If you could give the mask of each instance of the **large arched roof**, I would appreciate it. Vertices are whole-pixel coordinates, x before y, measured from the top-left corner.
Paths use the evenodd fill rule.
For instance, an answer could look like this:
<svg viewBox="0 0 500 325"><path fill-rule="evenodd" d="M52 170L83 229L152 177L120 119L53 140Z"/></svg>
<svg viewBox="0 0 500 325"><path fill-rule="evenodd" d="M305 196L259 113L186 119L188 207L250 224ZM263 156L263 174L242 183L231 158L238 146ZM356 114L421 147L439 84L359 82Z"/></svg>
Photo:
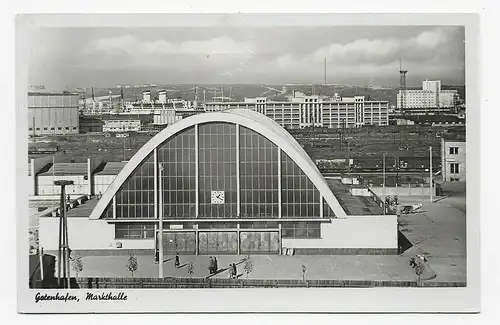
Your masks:
<svg viewBox="0 0 500 325"><path fill-rule="evenodd" d="M198 124L214 122L223 122L237 124L248 128L264 136L289 156L303 171L313 183L329 205L337 218L346 218L346 213L341 206L318 169L308 155L296 140L283 128L271 119L262 114L246 109L232 109L221 112L213 112L194 115L179 121L167 127L146 143L131 159L120 172L106 191L90 215L90 219L99 219L117 192L123 184L134 171L157 147L170 138L183 130Z"/></svg>

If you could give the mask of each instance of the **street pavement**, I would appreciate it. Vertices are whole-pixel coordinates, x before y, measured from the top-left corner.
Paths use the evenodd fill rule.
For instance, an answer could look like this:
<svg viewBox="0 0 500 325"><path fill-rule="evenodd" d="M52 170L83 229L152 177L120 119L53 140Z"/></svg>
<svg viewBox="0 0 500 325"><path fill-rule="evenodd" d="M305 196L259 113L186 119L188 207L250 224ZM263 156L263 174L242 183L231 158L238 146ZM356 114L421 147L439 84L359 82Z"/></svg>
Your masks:
<svg viewBox="0 0 500 325"><path fill-rule="evenodd" d="M408 204L422 203L422 212L403 215L399 216L400 230L412 243L415 246L406 251L403 255L409 257L416 254L422 254L426 256L428 260L428 264L435 272L436 276L432 281L466 281L466 230L465 197L460 197L452 196L439 199L431 204L428 197L400 197L401 205Z"/></svg>
<svg viewBox="0 0 500 325"><path fill-rule="evenodd" d="M413 269L409 267L407 257L392 255L388 256L368 255L353 256L349 255L324 255L292 256L270 255L251 255L250 259L254 269L248 274L248 279L302 279L302 264L306 267L306 279L314 280L327 279L360 280L405 280L412 281L417 279ZM131 277L131 273L127 271L126 267L128 256L83 256L84 269L78 276L85 277ZM193 278L209 277L208 265L209 261L207 256L180 255L181 268L175 268L173 256L165 257L163 273L165 277L189 277L188 264L192 260L195 264ZM213 278L228 278L229 274L226 270L230 263L236 263L239 277L246 278L244 256L238 255L219 255L217 259L220 272ZM158 277L159 265L154 263L152 255L138 255L139 268L135 274L136 277Z"/></svg>

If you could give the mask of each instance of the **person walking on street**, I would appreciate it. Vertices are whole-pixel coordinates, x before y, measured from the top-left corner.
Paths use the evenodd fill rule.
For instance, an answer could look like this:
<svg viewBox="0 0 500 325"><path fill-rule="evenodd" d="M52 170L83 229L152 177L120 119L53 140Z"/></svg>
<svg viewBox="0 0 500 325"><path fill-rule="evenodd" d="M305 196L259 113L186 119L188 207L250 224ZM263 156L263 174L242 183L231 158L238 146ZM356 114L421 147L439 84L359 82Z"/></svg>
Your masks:
<svg viewBox="0 0 500 325"><path fill-rule="evenodd" d="M238 275L237 274L237 268L235 263L233 263L232 266L232 273L234 278L236 279Z"/></svg>
<svg viewBox="0 0 500 325"><path fill-rule="evenodd" d="M229 264L228 270L229 278L232 279L234 278L233 271L233 269L232 264Z"/></svg>
<svg viewBox="0 0 500 325"><path fill-rule="evenodd" d="M177 269L180 265L180 261L178 253L176 253L175 260L175 266Z"/></svg>
<svg viewBox="0 0 500 325"><path fill-rule="evenodd" d="M210 256L209 259L209 274L213 274L214 272L214 260L212 256Z"/></svg>
<svg viewBox="0 0 500 325"><path fill-rule="evenodd" d="M214 257L214 272L215 274L218 270L218 266L217 259L218 258Z"/></svg>

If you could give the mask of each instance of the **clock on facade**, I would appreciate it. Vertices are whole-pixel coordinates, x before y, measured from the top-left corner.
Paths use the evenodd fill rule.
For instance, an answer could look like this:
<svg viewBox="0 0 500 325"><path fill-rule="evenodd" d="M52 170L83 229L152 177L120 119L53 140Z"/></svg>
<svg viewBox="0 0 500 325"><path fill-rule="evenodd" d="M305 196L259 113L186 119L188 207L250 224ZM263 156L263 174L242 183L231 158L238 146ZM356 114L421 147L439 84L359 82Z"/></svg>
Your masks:
<svg viewBox="0 0 500 325"><path fill-rule="evenodd" d="M211 203L214 204L224 204L225 202L225 200L224 191L211 191Z"/></svg>

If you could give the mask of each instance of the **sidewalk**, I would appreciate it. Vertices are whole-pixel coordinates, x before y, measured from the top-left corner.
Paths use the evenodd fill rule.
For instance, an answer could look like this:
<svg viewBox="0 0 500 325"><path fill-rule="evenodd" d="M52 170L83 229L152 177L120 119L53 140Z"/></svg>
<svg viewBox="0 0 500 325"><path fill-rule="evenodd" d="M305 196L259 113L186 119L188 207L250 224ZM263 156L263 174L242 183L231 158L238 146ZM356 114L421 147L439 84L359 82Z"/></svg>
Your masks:
<svg viewBox="0 0 500 325"><path fill-rule="evenodd" d="M418 201L418 198L412 197L400 197L401 204L422 203L422 213L418 213L402 215L398 218L400 225L400 230L410 241L414 246L402 255L409 257L418 253L427 256L430 267L434 270L437 275L433 281L466 281L466 228L465 197L454 197L446 198L437 202L433 203L423 200Z"/></svg>
<svg viewBox="0 0 500 325"><path fill-rule="evenodd" d="M253 265L253 270L248 277L252 279L302 279L302 265L306 266L306 279L326 279L363 280L407 280L412 281L416 279L413 269L409 266L407 257L392 255L388 256L366 255L353 256L349 255L282 256L278 255L253 255L249 257ZM126 267L128 256L123 256L83 256L84 269L78 276L85 277L130 277L131 273L127 271ZM193 277L209 277L208 256L190 256L180 256L181 268L175 268L173 256L165 257L163 273L165 277L189 277L188 270L188 261L193 261L195 265ZM243 260L246 256L236 255L222 255L217 257L220 273L216 274L213 278L228 278L227 266L231 263L236 263L239 277L246 278ZM137 277L158 277L158 264L153 263L153 256L142 255L138 257L139 268L135 275Z"/></svg>

